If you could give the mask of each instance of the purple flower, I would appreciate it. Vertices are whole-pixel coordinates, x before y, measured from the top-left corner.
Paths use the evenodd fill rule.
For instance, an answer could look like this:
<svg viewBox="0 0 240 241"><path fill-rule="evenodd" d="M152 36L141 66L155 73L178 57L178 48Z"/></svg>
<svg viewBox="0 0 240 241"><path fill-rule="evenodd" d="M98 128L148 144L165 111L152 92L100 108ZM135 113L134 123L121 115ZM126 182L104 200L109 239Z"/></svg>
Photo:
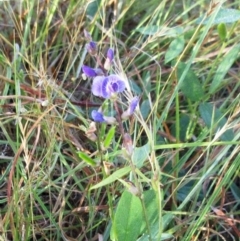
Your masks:
<svg viewBox="0 0 240 241"><path fill-rule="evenodd" d="M140 97L136 96L134 97L133 97L129 105L129 113L130 115L133 114L133 113L135 110L139 102L139 98Z"/></svg>
<svg viewBox="0 0 240 241"><path fill-rule="evenodd" d="M99 123L105 122L104 117L103 119L103 114L101 112L94 110L93 110L91 114L92 115L92 119L96 122L101 122Z"/></svg>
<svg viewBox="0 0 240 241"><path fill-rule="evenodd" d="M113 117L104 116L101 111L93 110L91 114L92 115L92 119L96 122L102 123L105 122L108 124L114 124L116 123L116 119Z"/></svg>
<svg viewBox="0 0 240 241"><path fill-rule="evenodd" d="M82 65L82 70L84 74L88 77L96 77L97 75L96 71L92 68L88 66L84 65Z"/></svg>
<svg viewBox="0 0 240 241"><path fill-rule="evenodd" d="M122 113L121 117L122 119L126 119L130 117L134 112L139 102L139 98L140 97L136 96L135 97L134 96L130 102L128 109Z"/></svg>
<svg viewBox="0 0 240 241"><path fill-rule="evenodd" d="M89 54L95 56L97 52L97 46L96 42L92 41L90 41L87 45L86 43L86 47Z"/></svg>
<svg viewBox="0 0 240 241"><path fill-rule="evenodd" d="M111 48L109 48L107 52L107 57L112 63L112 61L114 57L114 50Z"/></svg>
<svg viewBox="0 0 240 241"><path fill-rule="evenodd" d="M125 87L125 82L117 75L110 75L108 76L98 76L94 78L92 86L92 93L96 96L102 97L106 99L113 97L116 94L124 91L126 86Z"/></svg>
<svg viewBox="0 0 240 241"><path fill-rule="evenodd" d="M114 56L114 50L110 48L109 48L107 52L107 56L106 60L104 64L104 68L107 70L111 70L110 69Z"/></svg>

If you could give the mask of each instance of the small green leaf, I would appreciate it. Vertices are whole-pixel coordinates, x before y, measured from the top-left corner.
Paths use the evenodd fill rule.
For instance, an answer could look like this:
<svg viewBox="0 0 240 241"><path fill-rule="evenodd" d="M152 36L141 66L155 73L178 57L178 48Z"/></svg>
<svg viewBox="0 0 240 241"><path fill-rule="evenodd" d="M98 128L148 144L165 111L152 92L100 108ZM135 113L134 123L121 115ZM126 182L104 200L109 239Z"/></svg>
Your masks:
<svg viewBox="0 0 240 241"><path fill-rule="evenodd" d="M105 186L117 180L127 174L131 171L131 167L129 166L125 166L127 167L124 167L120 169L113 173L105 179L103 180L99 183L91 187L90 190L102 187L103 186Z"/></svg>
<svg viewBox="0 0 240 241"><path fill-rule="evenodd" d="M104 147L107 148L108 148L111 143L113 138L115 134L115 126L112 126L108 132L105 138L104 143Z"/></svg>
<svg viewBox="0 0 240 241"><path fill-rule="evenodd" d="M240 11L235 9L227 8L221 8L217 14L214 20L213 19L212 25L218 24L221 23L233 23L239 20L240 20ZM211 18L211 16L210 16L202 23L206 25ZM203 17L202 17L197 20L197 23L200 23L202 21Z"/></svg>
<svg viewBox="0 0 240 241"><path fill-rule="evenodd" d="M227 36L227 31L226 24L225 23L221 23L219 24L218 24L217 28L219 36L221 40L221 41L225 41Z"/></svg>
<svg viewBox="0 0 240 241"><path fill-rule="evenodd" d="M113 239L119 241L131 241L136 240L140 233L140 228L143 221L143 215L141 203L139 198L133 195L127 191L125 191L122 195L119 201L114 218L114 220L111 233L113 235Z"/></svg>
<svg viewBox="0 0 240 241"><path fill-rule="evenodd" d="M199 101L203 98L204 94L204 92L202 86L202 85L197 77L194 72L190 69L189 69L188 73L187 73L185 78L182 82L180 86L180 88L185 96L191 100L192 101ZM179 80L186 67L186 64L184 63L179 63L177 69L177 74Z"/></svg>
<svg viewBox="0 0 240 241"><path fill-rule="evenodd" d="M185 37L181 36L176 38L170 43L170 44L168 49L165 55L165 64L169 62L174 59L180 55L184 48L185 43L184 38Z"/></svg>
<svg viewBox="0 0 240 241"><path fill-rule="evenodd" d="M101 0L93 0L95 1L91 1L88 5L86 10L86 14L92 17L93 18L96 14L98 10L101 3Z"/></svg>
<svg viewBox="0 0 240 241"><path fill-rule="evenodd" d="M223 115L220 110L215 107L210 103L202 103L201 105L200 103L199 109L201 116L208 128L210 129L214 128L214 132L215 134L217 130L223 128L224 126L227 122L227 120ZM232 141L234 138L234 134L232 129L227 129L220 137L221 140L224 141Z"/></svg>
<svg viewBox="0 0 240 241"><path fill-rule="evenodd" d="M145 160L147 160L148 157L150 152L150 144L148 143L143 146L139 147L135 147L134 150L132 158L133 163L135 164L137 168L141 168L142 167Z"/></svg>
<svg viewBox="0 0 240 241"><path fill-rule="evenodd" d="M82 160L89 164L93 166L96 166L96 162L86 154L83 152L77 152L78 156L82 159L84 159Z"/></svg>
<svg viewBox="0 0 240 241"><path fill-rule="evenodd" d="M237 44L239 45L235 45L222 59L222 61L220 64L213 78L213 80L210 86L210 93L213 93L221 84L224 80L224 78L227 73L232 65L237 58L239 54L240 48L240 44Z"/></svg>
<svg viewBox="0 0 240 241"><path fill-rule="evenodd" d="M151 110L150 104L148 99L147 99L143 101L140 108L141 113L144 120L145 120L147 119L149 114Z"/></svg>

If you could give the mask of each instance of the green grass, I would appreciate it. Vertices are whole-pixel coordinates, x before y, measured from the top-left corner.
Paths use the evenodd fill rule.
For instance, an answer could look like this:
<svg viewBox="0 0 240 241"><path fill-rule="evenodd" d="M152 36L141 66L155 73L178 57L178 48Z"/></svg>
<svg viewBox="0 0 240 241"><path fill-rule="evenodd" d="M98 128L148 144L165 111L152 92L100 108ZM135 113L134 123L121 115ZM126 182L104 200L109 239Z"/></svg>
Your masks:
<svg viewBox="0 0 240 241"><path fill-rule="evenodd" d="M98 0L94 1L72 0L35 1L26 0L22 1L0 1L0 202L0 240L130 240L182 240L186 241L201 240L240 240L240 187L240 103L239 52L240 48L239 33L240 12L228 12L227 8L239 10L239 1L224 2L194 1L146 1L138 0L114 1ZM91 110L99 108L103 100L92 95L91 90L92 79L84 80L81 74L82 63L97 68L95 61L87 52L85 46L87 42L83 33L84 28L90 32L94 41L98 43L99 52L102 59L110 45L115 51L115 61L111 71L127 78L128 96L137 95L141 98L139 106L132 118L123 123L124 131L130 134L135 148L132 156L127 154L123 147L122 133L118 124L115 129L105 124L97 124L96 140L87 137L87 131L91 131ZM114 113L114 104L106 101L104 106L106 112Z"/></svg>

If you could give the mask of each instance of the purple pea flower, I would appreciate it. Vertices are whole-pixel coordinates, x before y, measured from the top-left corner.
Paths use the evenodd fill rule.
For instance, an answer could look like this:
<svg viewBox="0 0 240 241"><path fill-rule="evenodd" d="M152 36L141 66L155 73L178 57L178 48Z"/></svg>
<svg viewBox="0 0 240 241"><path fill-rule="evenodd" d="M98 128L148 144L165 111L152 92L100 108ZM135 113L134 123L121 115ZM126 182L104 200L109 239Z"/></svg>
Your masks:
<svg viewBox="0 0 240 241"><path fill-rule="evenodd" d="M105 122L104 118L102 113L96 110L94 110L91 112L92 118L95 122L101 122L99 123Z"/></svg>
<svg viewBox="0 0 240 241"><path fill-rule="evenodd" d="M134 112L139 102L139 98L140 97L136 96L135 97L134 96L130 102L128 109L122 113L121 118L125 120L126 119L130 117Z"/></svg>
<svg viewBox="0 0 240 241"><path fill-rule="evenodd" d="M96 96L102 97L106 99L116 96L116 94L124 91L126 87L125 84L125 82L117 75L110 75L108 76L98 76L94 78L92 86L92 93Z"/></svg>
<svg viewBox="0 0 240 241"><path fill-rule="evenodd" d="M113 61L114 55L114 50L111 48L109 48L107 52L107 58L111 61Z"/></svg>
<svg viewBox="0 0 240 241"><path fill-rule="evenodd" d="M97 76L97 72L92 68L88 66L84 65L82 65L82 70L84 74L88 77L96 77Z"/></svg>
<svg viewBox="0 0 240 241"><path fill-rule="evenodd" d="M106 60L104 64L104 69L109 70L111 66L114 56L114 50L111 48L109 48L107 52L107 56Z"/></svg>
<svg viewBox="0 0 240 241"><path fill-rule="evenodd" d="M116 123L116 119L113 117L104 116L101 111L93 110L91 114L92 115L92 119L96 122L102 123L105 122L108 124L114 124Z"/></svg>

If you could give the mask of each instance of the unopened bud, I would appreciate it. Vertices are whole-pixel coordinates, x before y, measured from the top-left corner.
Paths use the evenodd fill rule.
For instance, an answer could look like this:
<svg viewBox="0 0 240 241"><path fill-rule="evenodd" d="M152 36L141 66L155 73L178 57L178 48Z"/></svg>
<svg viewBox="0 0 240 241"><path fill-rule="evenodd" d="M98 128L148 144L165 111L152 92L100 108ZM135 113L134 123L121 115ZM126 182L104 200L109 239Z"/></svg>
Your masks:
<svg viewBox="0 0 240 241"><path fill-rule="evenodd" d="M134 148L133 145L132 139L130 135L131 134L125 133L123 137L123 147L124 147L126 151L128 156L131 156L133 153Z"/></svg>
<svg viewBox="0 0 240 241"><path fill-rule="evenodd" d="M87 44L86 45L87 50L90 55L95 56L97 52L97 46L96 42L92 41L91 41Z"/></svg>

